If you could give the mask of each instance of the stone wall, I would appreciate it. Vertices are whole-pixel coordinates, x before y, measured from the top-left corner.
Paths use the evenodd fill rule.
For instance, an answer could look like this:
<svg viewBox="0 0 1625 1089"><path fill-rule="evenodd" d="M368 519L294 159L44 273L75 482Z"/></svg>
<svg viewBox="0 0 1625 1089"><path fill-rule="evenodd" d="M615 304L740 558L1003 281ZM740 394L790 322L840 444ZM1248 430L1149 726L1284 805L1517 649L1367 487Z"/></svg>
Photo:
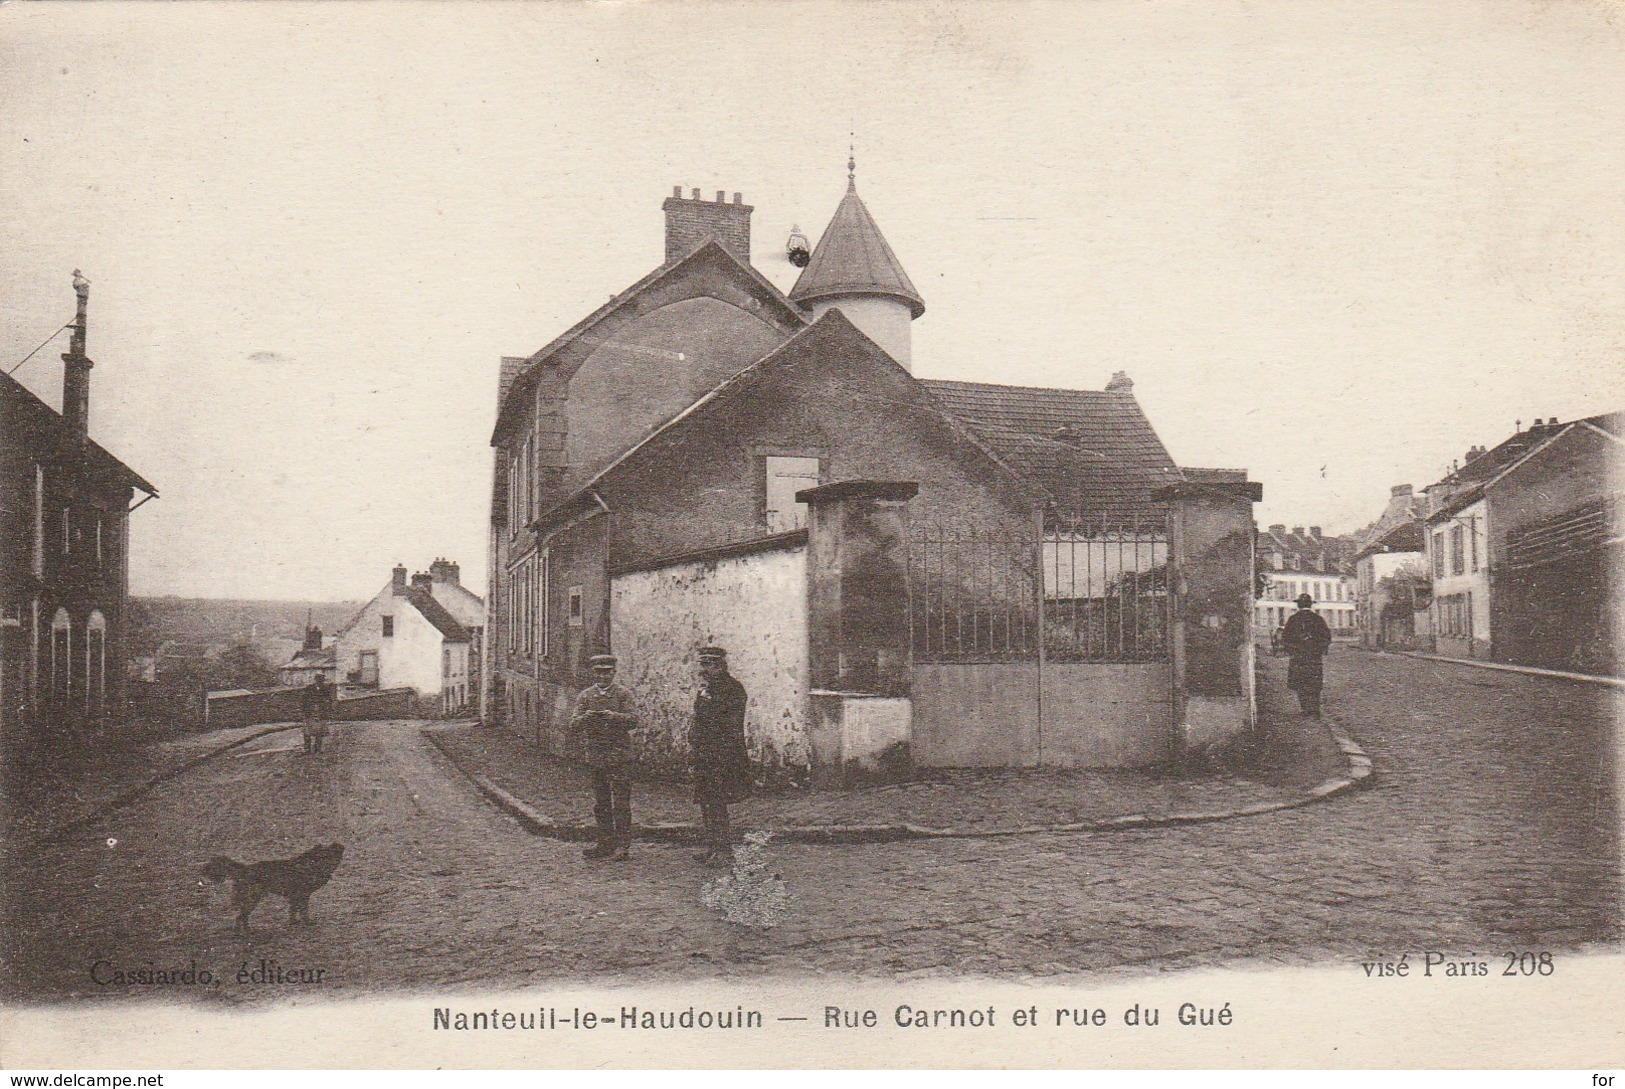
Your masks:
<svg viewBox="0 0 1625 1089"><path fill-rule="evenodd" d="M746 730L752 761L771 779L799 781L810 761L806 733L807 680L806 549L794 547L618 574L611 583L611 643L619 659L619 680L635 694L650 738L638 755L645 764L676 770L687 765L687 736L698 679L697 650L704 645L720 645L729 651L730 670L749 693Z"/></svg>

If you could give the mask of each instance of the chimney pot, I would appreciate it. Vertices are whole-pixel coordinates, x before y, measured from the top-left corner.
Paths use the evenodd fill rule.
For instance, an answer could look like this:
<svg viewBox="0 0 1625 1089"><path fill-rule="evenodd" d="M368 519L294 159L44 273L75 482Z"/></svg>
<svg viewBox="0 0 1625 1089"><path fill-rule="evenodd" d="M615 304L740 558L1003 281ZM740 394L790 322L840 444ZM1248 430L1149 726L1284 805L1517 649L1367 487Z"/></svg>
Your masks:
<svg viewBox="0 0 1625 1089"><path fill-rule="evenodd" d="M93 365L86 354L87 314L89 283L75 268L72 281L76 296L76 317L72 329L69 351L61 356L64 363L63 382L62 414L68 439L81 446L88 441L89 373Z"/></svg>

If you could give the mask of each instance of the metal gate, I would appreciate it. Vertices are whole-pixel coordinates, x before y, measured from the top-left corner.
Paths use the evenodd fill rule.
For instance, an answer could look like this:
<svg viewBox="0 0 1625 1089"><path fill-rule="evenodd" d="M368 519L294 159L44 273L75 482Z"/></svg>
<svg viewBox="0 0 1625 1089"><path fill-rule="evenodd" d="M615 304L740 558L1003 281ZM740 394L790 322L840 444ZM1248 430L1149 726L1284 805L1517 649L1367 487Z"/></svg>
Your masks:
<svg viewBox="0 0 1625 1089"><path fill-rule="evenodd" d="M920 526L911 531L909 558L910 619L915 663L1015 662L1146 662L1167 660L1169 615L1168 584L1169 539L1166 514L1160 512L1050 522L1042 534L953 530L938 526Z"/></svg>
<svg viewBox="0 0 1625 1089"><path fill-rule="evenodd" d="M1172 721L1168 578L1169 529L1166 511L1154 510L1048 522L1042 532L974 531L924 524L911 529L908 576L913 669L915 759L924 765L1146 764L1165 757Z"/></svg>

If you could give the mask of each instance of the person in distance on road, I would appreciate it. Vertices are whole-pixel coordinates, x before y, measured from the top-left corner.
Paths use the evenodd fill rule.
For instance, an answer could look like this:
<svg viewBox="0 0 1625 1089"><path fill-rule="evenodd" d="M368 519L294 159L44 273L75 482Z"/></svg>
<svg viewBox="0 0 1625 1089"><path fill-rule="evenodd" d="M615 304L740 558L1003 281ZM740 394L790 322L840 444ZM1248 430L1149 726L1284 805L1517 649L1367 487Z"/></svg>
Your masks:
<svg viewBox="0 0 1625 1089"><path fill-rule="evenodd" d="M1281 641L1289 656L1287 686L1297 693L1302 710L1307 715L1319 717L1323 682L1323 660L1332 642L1330 630L1324 619L1313 612L1313 598L1307 593L1297 597L1298 611L1287 620Z"/></svg>

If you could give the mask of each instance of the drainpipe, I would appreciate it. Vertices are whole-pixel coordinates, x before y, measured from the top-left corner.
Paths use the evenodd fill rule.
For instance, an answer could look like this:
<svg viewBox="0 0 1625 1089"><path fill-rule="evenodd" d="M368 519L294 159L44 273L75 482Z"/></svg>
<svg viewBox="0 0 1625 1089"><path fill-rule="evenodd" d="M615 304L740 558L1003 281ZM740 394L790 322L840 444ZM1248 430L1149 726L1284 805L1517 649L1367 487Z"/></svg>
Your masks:
<svg viewBox="0 0 1625 1089"><path fill-rule="evenodd" d="M1044 678L1046 662L1045 572L1044 557L1045 509L1040 505L1035 514L1036 532L1035 551L1035 566L1038 575L1035 588L1037 603L1037 696L1036 700L1037 720L1037 746L1036 765L1042 768L1044 761Z"/></svg>

